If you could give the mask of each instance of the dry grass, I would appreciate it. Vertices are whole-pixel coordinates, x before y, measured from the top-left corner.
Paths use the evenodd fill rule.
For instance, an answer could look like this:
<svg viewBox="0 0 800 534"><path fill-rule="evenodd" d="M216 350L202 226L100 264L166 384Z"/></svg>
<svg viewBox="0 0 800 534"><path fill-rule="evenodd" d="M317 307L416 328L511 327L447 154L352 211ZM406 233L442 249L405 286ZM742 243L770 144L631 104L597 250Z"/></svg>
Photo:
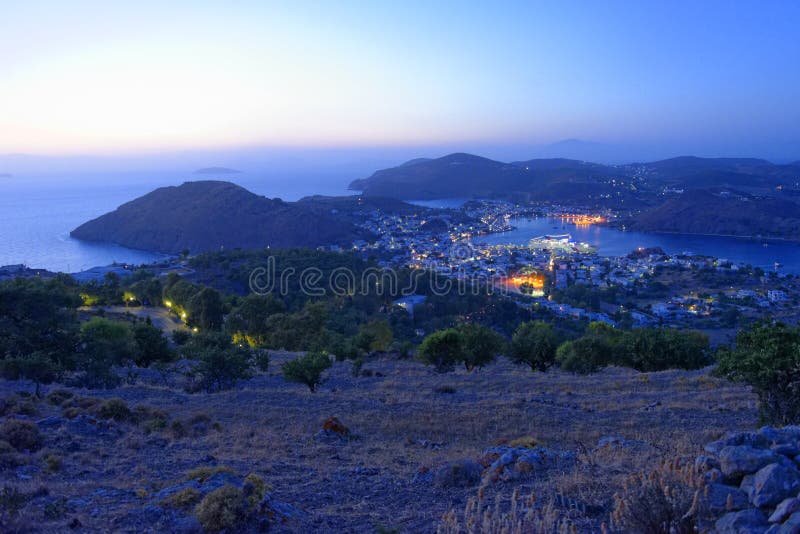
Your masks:
<svg viewBox="0 0 800 534"><path fill-rule="evenodd" d="M438 489L411 480L424 467L431 469L451 460L476 457L490 445L519 439L559 450L578 452L578 465L570 471L538 473L518 486L539 496L537 514L551 506L563 512L567 503L577 503L595 527L605 520L627 478L666 458L696 456L704 444L728 430L751 428L756 425L755 399L746 389L709 377L707 371L648 373L612 368L595 375L580 376L554 371L542 374L502 361L470 374L460 370L443 376L411 361L369 361L369 367L384 377L352 378L349 362L335 363L317 394L301 385L283 382L279 364L295 355L273 352L271 369L228 392L192 395L156 384L128 386L111 391L79 392L102 400L119 397L132 407L144 403L189 427L198 420L205 430L199 433L144 428L124 421L112 423L113 438L80 441L60 430L44 442L48 454L58 453L62 469L35 474L31 484L45 484L53 495L86 496L100 488L152 492L186 479L189 470L224 465L239 475L260 472L279 498L306 510L310 517L343 532L370 530L379 524L402 531L431 530L456 502L462 511L475 488ZM329 417L336 417L350 429L351 439L334 445L312 439ZM594 449L599 438L610 435L643 442L642 447ZM482 516L494 491L508 496L514 488L501 485L486 489L487 495L475 513ZM45 415L62 413L59 407L42 400L37 408ZM70 399L63 403L80 410L92 408L89 401ZM103 517L87 519L89 529L106 527ZM13 471L0 471L4 483L13 482ZM374 469L375 475L354 474L356 469ZM8 393L20 384L0 383ZM436 392L445 385L456 391L446 394ZM35 460L44 465L43 450ZM568 516L570 526L581 520Z"/></svg>

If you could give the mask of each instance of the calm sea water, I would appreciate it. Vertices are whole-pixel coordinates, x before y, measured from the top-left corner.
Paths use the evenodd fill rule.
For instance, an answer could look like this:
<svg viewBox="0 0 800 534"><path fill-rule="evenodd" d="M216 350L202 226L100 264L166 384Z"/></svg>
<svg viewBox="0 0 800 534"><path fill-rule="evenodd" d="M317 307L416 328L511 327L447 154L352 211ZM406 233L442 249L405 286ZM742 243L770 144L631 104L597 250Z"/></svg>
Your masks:
<svg viewBox="0 0 800 534"><path fill-rule="evenodd" d="M158 187L179 184L189 180L218 179L233 181L258 194L292 200L313 194L343 195L355 193L346 191L347 179L323 181L313 176L294 176L287 178L246 173L219 177L201 176L188 173L171 173L107 174L84 176L48 176L0 178L0 265L25 264L31 267L66 272L75 272L115 262L139 264L160 259L160 255L110 244L88 243L70 238L69 232L78 226Z"/></svg>
<svg viewBox="0 0 800 534"><path fill-rule="evenodd" d="M727 237L674 234L655 234L620 230L603 226L579 226L548 218L513 219L509 222L515 229L504 233L482 236L479 241L491 244L525 244L532 238L543 235L568 233L577 241L587 243L597 248L600 255L609 256L625 255L639 247L659 247L669 254L688 252L722 258L738 263L748 264L772 271L776 262L781 264L780 271L795 274L800 273L800 244L780 241L771 241L765 242L761 240Z"/></svg>

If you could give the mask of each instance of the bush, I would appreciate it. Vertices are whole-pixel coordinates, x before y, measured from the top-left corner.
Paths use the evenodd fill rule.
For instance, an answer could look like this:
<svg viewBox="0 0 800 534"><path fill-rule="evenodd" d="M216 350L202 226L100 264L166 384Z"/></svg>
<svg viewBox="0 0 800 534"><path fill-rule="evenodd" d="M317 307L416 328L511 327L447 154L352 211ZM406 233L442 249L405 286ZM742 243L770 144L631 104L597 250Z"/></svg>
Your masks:
<svg viewBox="0 0 800 534"><path fill-rule="evenodd" d="M18 451L26 450L35 451L41 447L42 442L42 438L37 425L33 422L15 419L8 419L0 428L0 433L6 441Z"/></svg>
<svg viewBox="0 0 800 534"><path fill-rule="evenodd" d="M721 348L717 354L718 365L714 373L730 380L749 384L758 396L760 414L763 421L782 425L800 423L800 327L790 327L779 323L775 324L757 323L748 330L741 331L737 336L735 349Z"/></svg>
<svg viewBox="0 0 800 534"><path fill-rule="evenodd" d="M237 527L245 518L244 496L241 490L231 485L225 485L207 494L195 508L195 516L206 531L211 532L216 532Z"/></svg>
<svg viewBox="0 0 800 534"><path fill-rule="evenodd" d="M132 417L132 413L126 402L119 398L113 398L105 401L101 404L98 410L98 414L105 419L112 419L116 421L129 421Z"/></svg>
<svg viewBox="0 0 800 534"><path fill-rule="evenodd" d="M696 510L699 494L692 473L692 466L681 467L666 463L651 473L642 473L631 476L625 483L622 493L615 496L615 504L612 516L615 525L624 532L643 532L655 534L688 534L696 532L696 521L699 510Z"/></svg>
<svg viewBox="0 0 800 534"><path fill-rule="evenodd" d="M323 353L308 353L302 357L285 363L281 366L284 377L287 381L305 384L311 392L315 392L318 386L322 381L322 373L333 365L332 364L328 355Z"/></svg>
<svg viewBox="0 0 800 534"><path fill-rule="evenodd" d="M418 359L422 362L428 365L433 365L436 371L442 373L454 370L455 364L462 360L463 346L463 337L459 331L453 328L434 332L425 338L418 349Z"/></svg>
<svg viewBox="0 0 800 534"><path fill-rule="evenodd" d="M530 321L519 325L512 338L511 347L511 358L515 363L528 365L532 370L545 371L554 363L558 344L556 335L551 324L541 321Z"/></svg>
<svg viewBox="0 0 800 534"><path fill-rule="evenodd" d="M193 487L189 486L162 499L160 503L162 506L176 508L186 508L196 503L200 498L200 493Z"/></svg>

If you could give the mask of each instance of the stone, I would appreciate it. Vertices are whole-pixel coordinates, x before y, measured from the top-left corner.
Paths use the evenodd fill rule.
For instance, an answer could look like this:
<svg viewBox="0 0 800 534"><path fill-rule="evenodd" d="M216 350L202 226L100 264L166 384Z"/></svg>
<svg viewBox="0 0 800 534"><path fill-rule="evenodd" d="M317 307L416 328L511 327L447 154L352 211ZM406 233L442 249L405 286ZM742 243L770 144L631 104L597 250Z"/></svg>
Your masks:
<svg viewBox="0 0 800 534"><path fill-rule="evenodd" d="M720 454L723 449L730 446L738 447L739 446L748 446L754 448L766 448L770 446L770 441L765 437L755 432L735 432L727 434L720 440L707 444L703 449L708 453L714 455Z"/></svg>
<svg viewBox="0 0 800 534"><path fill-rule="evenodd" d="M435 472L433 478L434 484L439 487L469 487L477 485L481 480L483 468L478 462L470 459L464 459L451 462L439 467Z"/></svg>
<svg viewBox="0 0 800 534"><path fill-rule="evenodd" d="M754 476L754 488L750 495L750 499L752 504L758 507L772 506L776 505L788 497L795 495L800 487L800 474L796 469L787 467L776 463L766 466L758 471Z"/></svg>
<svg viewBox="0 0 800 534"><path fill-rule="evenodd" d="M719 462L716 458L709 456L701 456L703 455L697 457L694 463L695 470L699 473L710 471L712 469L719 468Z"/></svg>
<svg viewBox="0 0 800 534"><path fill-rule="evenodd" d="M758 449L748 445L742 445L738 446L727 446L722 449L719 454L720 466L721 470L726 477L737 477L753 473L770 464L778 462L780 456L772 451L765 449Z"/></svg>
<svg viewBox="0 0 800 534"><path fill-rule="evenodd" d="M770 523L783 523L788 517L796 512L800 511L800 499L793 496L782 501L768 519Z"/></svg>
<svg viewBox="0 0 800 534"><path fill-rule="evenodd" d="M708 485L708 494L707 494L709 510L716 514L723 512L739 510L747 508L749 504L748 495L738 487L715 483ZM730 496L733 506L730 510L727 506Z"/></svg>
<svg viewBox="0 0 800 534"><path fill-rule="evenodd" d="M778 534L796 534L800 533L800 512L795 512L782 524L780 529L778 530Z"/></svg>
<svg viewBox="0 0 800 534"><path fill-rule="evenodd" d="M795 456L800 455L800 446L796 443L780 443L772 446L770 449L777 453L790 458L794 458Z"/></svg>
<svg viewBox="0 0 800 534"><path fill-rule="evenodd" d="M763 534L769 526L763 513L757 509L748 509L743 511L731 512L726 514L716 521L715 526L716 531L720 534Z"/></svg>

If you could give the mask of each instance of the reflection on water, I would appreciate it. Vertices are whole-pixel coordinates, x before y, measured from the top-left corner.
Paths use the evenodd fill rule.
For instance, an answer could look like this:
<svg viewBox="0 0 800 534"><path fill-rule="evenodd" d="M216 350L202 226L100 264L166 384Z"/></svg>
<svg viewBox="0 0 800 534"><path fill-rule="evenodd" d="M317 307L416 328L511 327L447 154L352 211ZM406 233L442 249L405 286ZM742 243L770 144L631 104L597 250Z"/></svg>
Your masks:
<svg viewBox="0 0 800 534"><path fill-rule="evenodd" d="M659 234L625 231L600 225L575 225L551 218L539 218L535 219L510 219L510 223L515 229L504 233L481 236L473 240L477 242L491 244L511 244L526 245L531 238L546 234L565 233L571 234L574 240L587 243L597 248L600 255L607 256L616 256L625 255L639 247L659 247L669 254L688 252L721 258L740 263L748 264L771 270L776 262L781 264L780 271L791 273L800 273L800 244L780 241L763 242L762 240L729 237L674 234Z"/></svg>

